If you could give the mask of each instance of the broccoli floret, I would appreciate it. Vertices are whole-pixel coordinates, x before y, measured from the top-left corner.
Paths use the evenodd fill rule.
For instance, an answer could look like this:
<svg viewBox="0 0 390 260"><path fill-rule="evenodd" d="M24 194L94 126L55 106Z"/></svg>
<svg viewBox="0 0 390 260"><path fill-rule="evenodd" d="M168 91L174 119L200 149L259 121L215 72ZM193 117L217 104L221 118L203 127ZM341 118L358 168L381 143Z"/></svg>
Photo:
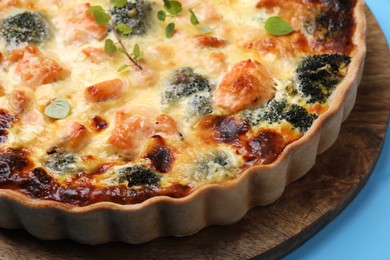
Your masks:
<svg viewBox="0 0 390 260"><path fill-rule="evenodd" d="M44 164L45 167L58 173L70 173L75 172L77 168L76 164L77 160L74 154L68 153L52 153L54 154L50 154L48 159L47 160Z"/></svg>
<svg viewBox="0 0 390 260"><path fill-rule="evenodd" d="M195 170L193 174L193 179L198 181L207 180L214 181L212 180L224 179L225 177L233 174L237 168L237 167L232 158L227 154L221 151L216 151L209 154L206 154L196 161L196 165Z"/></svg>
<svg viewBox="0 0 390 260"><path fill-rule="evenodd" d="M228 166L229 162L229 158L225 157L227 156L222 154L218 154L213 158L212 163L216 164L220 167L226 168Z"/></svg>
<svg viewBox="0 0 390 260"><path fill-rule="evenodd" d="M7 18L1 23L0 30L0 35L4 38L8 45L13 46L18 46L24 44L40 44L44 42L48 37L49 33L49 28L48 24L46 20L40 13L36 12L24 12L11 17Z"/></svg>
<svg viewBox="0 0 390 260"><path fill-rule="evenodd" d="M317 115L308 113L306 109L300 106L294 104L293 103L283 115L283 118L289 122L295 127L299 129L302 132L306 132L310 127L314 121L317 117Z"/></svg>
<svg viewBox="0 0 390 260"><path fill-rule="evenodd" d="M303 97L307 97L309 103L316 103L314 102L324 103L345 75L346 68L352 59L348 56L337 54L321 54L323 55L318 55L306 57L298 67L296 71L296 80L298 87L298 91Z"/></svg>
<svg viewBox="0 0 390 260"><path fill-rule="evenodd" d="M282 117L282 113L286 106L286 101L284 100L276 101L278 100L271 100L263 110L262 116L262 120L265 120L271 123L279 121Z"/></svg>
<svg viewBox="0 0 390 260"><path fill-rule="evenodd" d="M189 108L191 114L196 116L197 115L201 115L201 116L209 114L213 112L212 107L212 103L210 97L203 96L199 95L195 95L191 97L188 102L188 110Z"/></svg>
<svg viewBox="0 0 390 260"><path fill-rule="evenodd" d="M115 27L120 24L126 24L133 31L128 35L143 35L146 31L147 23L147 19L151 10L150 4L148 2L141 0L128 0L128 2L125 6L120 8L118 7L114 7L111 13L114 23Z"/></svg>
<svg viewBox="0 0 390 260"><path fill-rule="evenodd" d="M281 120L283 115L283 112L287 104L285 100L272 100L263 108L264 107L259 107L243 111L242 116L244 118L249 121L249 122L252 126L260 124L261 122L265 122L272 123L277 122Z"/></svg>
<svg viewBox="0 0 390 260"><path fill-rule="evenodd" d="M244 111L241 115L244 119L248 120L251 125L255 126L263 122L272 123L276 123L285 120L291 123L294 127L298 128L301 132L306 132L313 122L317 117L315 114L311 114L306 111L306 109L298 105L294 104L288 106L286 100L273 100L268 103L266 107L262 108L257 108L251 109Z"/></svg>
<svg viewBox="0 0 390 260"><path fill-rule="evenodd" d="M162 94L162 100L163 104L171 104L175 102L184 97L187 97L193 94L198 93L203 91L210 92L212 88L209 82L206 78L201 75L194 73L191 68L184 68L175 72L172 78Z"/></svg>
<svg viewBox="0 0 390 260"><path fill-rule="evenodd" d="M135 166L126 167L119 170L119 174L123 175L119 178L119 182L122 183L127 181L128 183L128 187L145 185L152 186L158 186L160 183L160 177L155 173L151 170L142 166L138 165L133 165Z"/></svg>

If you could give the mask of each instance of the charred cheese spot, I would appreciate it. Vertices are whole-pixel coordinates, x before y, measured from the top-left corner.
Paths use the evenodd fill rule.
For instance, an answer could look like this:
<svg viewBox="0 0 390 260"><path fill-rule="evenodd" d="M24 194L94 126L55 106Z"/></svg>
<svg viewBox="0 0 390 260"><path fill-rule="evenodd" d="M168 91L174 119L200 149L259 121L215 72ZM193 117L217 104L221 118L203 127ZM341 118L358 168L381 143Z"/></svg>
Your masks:
<svg viewBox="0 0 390 260"><path fill-rule="evenodd" d="M31 167L32 163L28 158L29 154L26 150L8 149L6 150L0 151L0 183L2 183L10 181L9 177L14 174L22 174L24 170L25 170Z"/></svg>
<svg viewBox="0 0 390 260"><path fill-rule="evenodd" d="M153 167L158 171L162 173L167 173L171 169L173 162L172 150L167 147L163 146L158 146L148 153L146 157L147 158L151 161Z"/></svg>
<svg viewBox="0 0 390 260"><path fill-rule="evenodd" d="M38 198L45 198L49 197L56 184L55 180L49 175L47 173L44 169L40 168L37 168L32 171L31 172L27 178L21 182L20 187L22 191L33 197Z"/></svg>
<svg viewBox="0 0 390 260"><path fill-rule="evenodd" d="M93 128L96 132L100 132L104 130L109 126L108 122L99 116L94 116L91 121L91 123Z"/></svg>
<svg viewBox="0 0 390 260"><path fill-rule="evenodd" d="M170 147L166 145L163 138L159 136L154 136L153 138L153 142L148 149L145 158L149 160L151 164L151 166L159 172L162 173L168 173L171 169L173 165L175 159L175 155L174 151Z"/></svg>
<svg viewBox="0 0 390 260"><path fill-rule="evenodd" d="M264 164L269 164L273 162L279 155L282 151L286 145L284 141L283 136L277 132L272 130L265 130L261 129L254 137L249 140L247 144L247 148L254 156L258 158L259 163Z"/></svg>
<svg viewBox="0 0 390 260"><path fill-rule="evenodd" d="M240 137L246 134L249 130L249 126L246 121L239 121L233 117L227 116L207 116L201 120L197 126L199 132L199 136L206 141L211 142L216 142L227 143L232 144L239 141Z"/></svg>
<svg viewBox="0 0 390 260"><path fill-rule="evenodd" d="M352 42L352 35L354 31L355 24L353 14L353 8L356 4L356 0L350 0L342 1L331 0L327 1L315 1L319 3L319 8L317 14L312 18L305 21L304 25L306 32L313 36L314 39L311 46L317 51L322 52L332 52L344 54L348 54L354 46Z"/></svg>
<svg viewBox="0 0 390 260"><path fill-rule="evenodd" d="M17 119L15 115L11 114L5 110L4 109L0 109L0 144L3 143L7 142L8 130L11 127L13 123L17 121Z"/></svg>

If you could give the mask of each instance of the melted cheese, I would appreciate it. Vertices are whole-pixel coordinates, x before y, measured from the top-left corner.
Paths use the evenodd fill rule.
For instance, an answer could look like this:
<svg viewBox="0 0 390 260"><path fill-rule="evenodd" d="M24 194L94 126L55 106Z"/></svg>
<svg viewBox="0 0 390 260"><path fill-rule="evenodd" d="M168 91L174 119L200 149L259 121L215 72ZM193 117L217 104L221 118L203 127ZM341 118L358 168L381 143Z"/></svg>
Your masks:
<svg viewBox="0 0 390 260"><path fill-rule="evenodd" d="M161 9L163 1L149 1L152 9L148 22L147 34L124 38L123 43L129 51L138 43L145 55L141 63L143 70L138 69L131 65L129 70L118 72L118 68L130 62L124 55L117 53L98 63L92 61L82 52L86 47L103 48L105 38L116 39L111 31L104 39L91 38L87 41L77 39L77 35L72 35L78 27L68 21L74 7L84 4L83 0L54 1L38 0L36 1L21 1L15 6L0 3L0 20L29 8L42 13L50 22L52 34L49 40L39 47L43 55L55 61L61 66L70 71L70 75L61 80L42 85L34 89L33 108L18 116L21 121L9 130L8 142L0 147L29 147L32 151L32 159L37 166L42 166L47 154L47 150L66 140L69 126L75 122L83 125L93 134L87 145L77 152L81 156L94 156L103 162L122 161L95 180L100 185L117 185L116 173L129 158L108 142L116 126L116 114L118 110L133 111L133 107L143 107L150 111L151 118L167 113L175 120L178 130L184 137L184 141L179 141L177 136L168 137L166 141L180 153L170 173L162 176L162 186L167 186L175 182L187 183L221 182L236 176L246 161L231 146L226 144L206 146L193 130L199 118L190 117L184 105L180 103L168 108L161 104L161 93L175 70L189 66L197 73L205 76L216 89L225 74L231 70L235 64L248 59L258 61L266 67L269 74L276 83L276 98L287 98L289 103L306 105L299 97L285 96L284 87L293 77L297 63L296 59L270 52L265 54L255 49L249 49L245 47L248 43L265 36L264 23L267 18L279 14L280 9L255 8L258 1L211 0L201 1L181 1L185 8L193 8L201 23L198 27L192 25L189 18L190 14L186 9L178 17L168 18L165 23L157 20L155 13ZM125 91L116 99L96 103L87 101L84 96L85 89L95 84L121 77L126 83ZM0 107L13 111L12 106L7 97L15 90L23 86L23 81L16 70L17 64L9 61L3 61L0 70L0 83L6 94L0 98ZM194 162L207 161L208 156L218 149L223 149L231 162L231 169L224 172L219 169L214 169L215 165L208 165L215 174L203 176L197 172ZM59 97L67 97L72 110L68 117L57 121L49 118L43 114L43 110L50 102ZM195 39L204 25L213 29L209 35L226 41L227 45L221 48L201 47ZM109 127L98 133L94 132L91 126L91 120L96 114L108 122ZM177 25L173 37L168 40L165 36L165 28L168 22L173 22ZM7 56L13 48L1 41L0 52ZM107 8L107 0L89 0L90 5L100 5ZM144 164L146 159L135 157L129 165ZM83 167L87 172L97 165L84 163ZM214 114L224 115L225 111L214 107ZM272 128L268 123L257 127ZM146 149L146 142L140 150Z"/></svg>

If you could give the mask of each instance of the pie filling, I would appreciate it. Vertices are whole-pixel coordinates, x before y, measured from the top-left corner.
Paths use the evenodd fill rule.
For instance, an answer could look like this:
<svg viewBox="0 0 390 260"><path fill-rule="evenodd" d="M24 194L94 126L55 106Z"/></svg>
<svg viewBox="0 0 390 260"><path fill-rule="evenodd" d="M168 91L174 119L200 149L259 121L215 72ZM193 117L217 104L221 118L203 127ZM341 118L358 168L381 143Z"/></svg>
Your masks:
<svg viewBox="0 0 390 260"><path fill-rule="evenodd" d="M329 109L333 92L344 78L356 51L352 39L355 29L354 8L357 0L315 0L311 1L291 0L228 1L222 0L153 1L149 0L107 1L54 1L5 0L0 2L0 188L16 190L33 198L52 200L79 206L105 201L123 204L135 204L156 196L184 197L203 185L213 183L223 183L236 178L251 166L272 164L287 146L299 139L309 130L315 120Z"/></svg>

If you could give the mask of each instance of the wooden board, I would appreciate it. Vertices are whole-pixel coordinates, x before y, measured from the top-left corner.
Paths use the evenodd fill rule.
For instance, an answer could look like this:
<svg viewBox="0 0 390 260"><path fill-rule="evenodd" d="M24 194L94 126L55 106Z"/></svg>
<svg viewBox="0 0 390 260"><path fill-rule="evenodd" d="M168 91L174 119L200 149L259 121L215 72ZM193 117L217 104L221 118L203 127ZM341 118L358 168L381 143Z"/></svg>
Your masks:
<svg viewBox="0 0 390 260"><path fill-rule="evenodd" d="M343 125L338 140L332 148L318 158L316 165L305 177L289 185L284 194L277 202L269 206L254 208L239 222L230 226L219 226L209 227L195 235L183 238L164 238L140 245L131 245L120 243L112 243L99 246L85 246L72 241L42 241L34 238L23 230L8 230L0 229L0 259L83 259L176 258L185 259L220 258L239 259L255 257L269 259L281 257L301 244L334 218L356 195L365 184L373 168L383 143L390 109L390 62L387 44L379 27L371 13L367 9L369 34L368 41L368 53L365 70L356 105L351 115Z"/></svg>

